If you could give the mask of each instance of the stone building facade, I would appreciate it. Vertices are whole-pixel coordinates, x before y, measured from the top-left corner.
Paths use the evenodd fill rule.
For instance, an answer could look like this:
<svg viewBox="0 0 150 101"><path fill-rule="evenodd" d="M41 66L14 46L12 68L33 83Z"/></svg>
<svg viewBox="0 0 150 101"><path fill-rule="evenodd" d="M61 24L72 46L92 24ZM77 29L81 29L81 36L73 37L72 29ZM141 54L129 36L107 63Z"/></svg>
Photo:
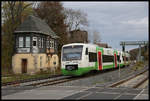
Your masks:
<svg viewBox="0 0 150 101"><path fill-rule="evenodd" d="M26 73L28 74L35 73L41 70L48 70L48 68L53 70L57 68L59 64L59 59L57 53L57 38L59 38L51 29L45 22L37 17L31 15L27 17L22 24L18 27L17 28L14 33L15 39L15 53L12 58L12 62L13 72L16 73Z"/></svg>

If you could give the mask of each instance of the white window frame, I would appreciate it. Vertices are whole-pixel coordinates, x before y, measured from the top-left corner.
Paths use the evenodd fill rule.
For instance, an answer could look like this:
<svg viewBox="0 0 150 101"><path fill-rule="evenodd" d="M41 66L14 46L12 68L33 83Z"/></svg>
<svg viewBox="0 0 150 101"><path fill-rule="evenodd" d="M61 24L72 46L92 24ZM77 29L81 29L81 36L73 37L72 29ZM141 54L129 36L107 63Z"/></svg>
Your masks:
<svg viewBox="0 0 150 101"><path fill-rule="evenodd" d="M23 47L24 46L24 42L23 37L20 37L19 36L19 47ZM22 39L21 41L20 38ZM21 43L22 41L22 45Z"/></svg>
<svg viewBox="0 0 150 101"><path fill-rule="evenodd" d="M50 44L50 48L52 48L52 43L51 38L49 42Z"/></svg>
<svg viewBox="0 0 150 101"><path fill-rule="evenodd" d="M43 44L44 38L42 38L41 43L41 48L43 48Z"/></svg>
<svg viewBox="0 0 150 101"><path fill-rule="evenodd" d="M19 39L16 38L16 48L20 47L19 46Z"/></svg>
<svg viewBox="0 0 150 101"><path fill-rule="evenodd" d="M30 47L30 36L26 36L25 45L25 47ZM27 42L29 42L29 46L27 46ZM27 38L29 38L29 41L27 41Z"/></svg>
<svg viewBox="0 0 150 101"><path fill-rule="evenodd" d="M49 40L47 38L46 45L48 49L50 47L49 42Z"/></svg>
<svg viewBox="0 0 150 101"><path fill-rule="evenodd" d="M54 41L54 48L57 49L57 43L58 42Z"/></svg>
<svg viewBox="0 0 150 101"><path fill-rule="evenodd" d="M31 46L35 47L37 47L37 37L33 37L32 42L33 40L33 45ZM36 43L36 45L34 46L34 40Z"/></svg>
<svg viewBox="0 0 150 101"><path fill-rule="evenodd" d="M39 48L41 48L41 37L39 37Z"/></svg>
<svg viewBox="0 0 150 101"><path fill-rule="evenodd" d="M52 48L54 48L54 40L52 40Z"/></svg>

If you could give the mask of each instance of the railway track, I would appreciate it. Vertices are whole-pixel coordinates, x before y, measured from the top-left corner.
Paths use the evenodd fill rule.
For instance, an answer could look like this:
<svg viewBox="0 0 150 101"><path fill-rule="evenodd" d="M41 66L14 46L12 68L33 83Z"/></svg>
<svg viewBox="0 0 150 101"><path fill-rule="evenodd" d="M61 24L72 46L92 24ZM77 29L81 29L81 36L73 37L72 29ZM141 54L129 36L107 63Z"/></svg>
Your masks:
<svg viewBox="0 0 150 101"><path fill-rule="evenodd" d="M133 88L137 88L147 81L148 79L148 69L145 69L145 70L135 75L133 75L129 77L114 83L108 86L111 87L126 87Z"/></svg>
<svg viewBox="0 0 150 101"><path fill-rule="evenodd" d="M80 76L65 76L61 78L53 80L48 80L44 82L39 82L37 84L37 82L26 86L35 86L39 87L43 86L54 85L66 82L77 80L83 79L93 76L108 72L111 72L111 71L111 70L107 70L109 71L102 71L96 72L92 71L84 75ZM113 68L112 72L114 70L118 70L116 69L114 69Z"/></svg>
<svg viewBox="0 0 150 101"><path fill-rule="evenodd" d="M16 87L17 86L39 86L37 87L43 86L52 85L65 82L76 80L81 78L85 78L91 76L93 76L99 74L98 72L96 73L93 74L93 73L89 75L90 74L88 74L84 76L73 77L71 76L66 76L60 75L52 76L45 78L32 79L28 80L20 80L13 82L9 82L4 84L3 82L2 87L4 88L10 86Z"/></svg>
<svg viewBox="0 0 150 101"><path fill-rule="evenodd" d="M37 82L27 85L28 86L33 86L36 87L34 86L38 87L45 86L52 85L65 82L70 81L72 77L67 76L63 76L61 77L56 79L43 81L44 82Z"/></svg>
<svg viewBox="0 0 150 101"><path fill-rule="evenodd" d="M111 69L113 70L101 71L97 72L96 73L94 72L85 74L87 75L76 77L65 76L59 75L52 76L45 78L41 78L35 79L23 80L7 83L3 84L5 83L2 84L2 87L11 86L16 86L14 87L19 86L39 86L37 87L44 86L53 85L66 82L75 80L80 79L86 78L88 77L97 75L102 73L109 72L116 70L118 69Z"/></svg>
<svg viewBox="0 0 150 101"><path fill-rule="evenodd" d="M119 69L108 69L110 70L96 71L92 71L84 75L80 76L74 76L76 77L69 76L67 77L65 76L61 78L53 80L49 80L42 82L37 82L26 86L35 86L39 87L43 86L54 85L67 82L77 80L84 79L92 76L99 75L104 73L114 71Z"/></svg>
<svg viewBox="0 0 150 101"><path fill-rule="evenodd" d="M54 75L47 77L35 78L23 80L19 80L11 82L3 83L2 82L2 87L13 86L18 86L23 84L23 86L26 82L27 83L38 81L41 81L46 79L50 79L62 76L61 74L59 75Z"/></svg>
<svg viewBox="0 0 150 101"><path fill-rule="evenodd" d="M91 74L91 72L86 74L82 76L76 77L69 77L61 75L55 75L44 78L38 78L23 80L19 80L11 82L3 83L2 84L2 88L5 88L9 86L14 86L12 87L21 86L36 86L40 85L38 86L43 85L43 86L46 85L51 85L65 82L78 79L81 78L88 77L89 76L93 76L98 74L103 73L108 71L99 71L101 72L95 72L97 73L93 72ZM113 69L111 70L107 70L109 71L107 72L115 70L117 69Z"/></svg>
<svg viewBox="0 0 150 101"><path fill-rule="evenodd" d="M98 72L94 74L92 72L90 75L90 73L86 75L82 76L75 76L77 77L69 76L62 76L62 78L55 79L53 80L49 80L42 82L37 82L26 86L32 86L36 87L34 86L38 87L52 85L54 85L62 83L71 81L76 80L87 78L91 76L97 75L101 73Z"/></svg>

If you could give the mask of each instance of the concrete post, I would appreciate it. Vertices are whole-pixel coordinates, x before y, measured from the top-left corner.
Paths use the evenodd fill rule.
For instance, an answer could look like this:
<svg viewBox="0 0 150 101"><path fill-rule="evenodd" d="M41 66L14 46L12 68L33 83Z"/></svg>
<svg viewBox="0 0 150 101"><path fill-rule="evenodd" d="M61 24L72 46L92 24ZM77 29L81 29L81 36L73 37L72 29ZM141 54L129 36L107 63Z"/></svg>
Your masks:
<svg viewBox="0 0 150 101"><path fill-rule="evenodd" d="M122 49L122 51L126 52L125 51L125 42L123 42Z"/></svg>
<svg viewBox="0 0 150 101"><path fill-rule="evenodd" d="M141 43L139 46L139 61L141 61Z"/></svg>
<svg viewBox="0 0 150 101"><path fill-rule="evenodd" d="M120 66L121 60L119 58L119 79L120 77Z"/></svg>
<svg viewBox="0 0 150 101"><path fill-rule="evenodd" d="M149 43L147 43L147 51L149 51L148 48L149 47Z"/></svg>

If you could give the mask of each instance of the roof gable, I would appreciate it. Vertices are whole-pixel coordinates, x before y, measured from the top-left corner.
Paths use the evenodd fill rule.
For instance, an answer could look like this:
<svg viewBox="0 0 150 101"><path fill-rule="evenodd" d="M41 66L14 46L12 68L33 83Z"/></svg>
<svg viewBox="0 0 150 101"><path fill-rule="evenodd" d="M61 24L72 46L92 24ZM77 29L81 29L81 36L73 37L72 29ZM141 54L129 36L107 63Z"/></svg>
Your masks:
<svg viewBox="0 0 150 101"><path fill-rule="evenodd" d="M46 22L37 17L30 15L29 15L19 27L18 26L14 33L29 32L34 32L43 34L48 35L49 35L53 38L57 38L59 37L55 34L57 33L54 33L50 27L49 27L47 23L44 23Z"/></svg>

